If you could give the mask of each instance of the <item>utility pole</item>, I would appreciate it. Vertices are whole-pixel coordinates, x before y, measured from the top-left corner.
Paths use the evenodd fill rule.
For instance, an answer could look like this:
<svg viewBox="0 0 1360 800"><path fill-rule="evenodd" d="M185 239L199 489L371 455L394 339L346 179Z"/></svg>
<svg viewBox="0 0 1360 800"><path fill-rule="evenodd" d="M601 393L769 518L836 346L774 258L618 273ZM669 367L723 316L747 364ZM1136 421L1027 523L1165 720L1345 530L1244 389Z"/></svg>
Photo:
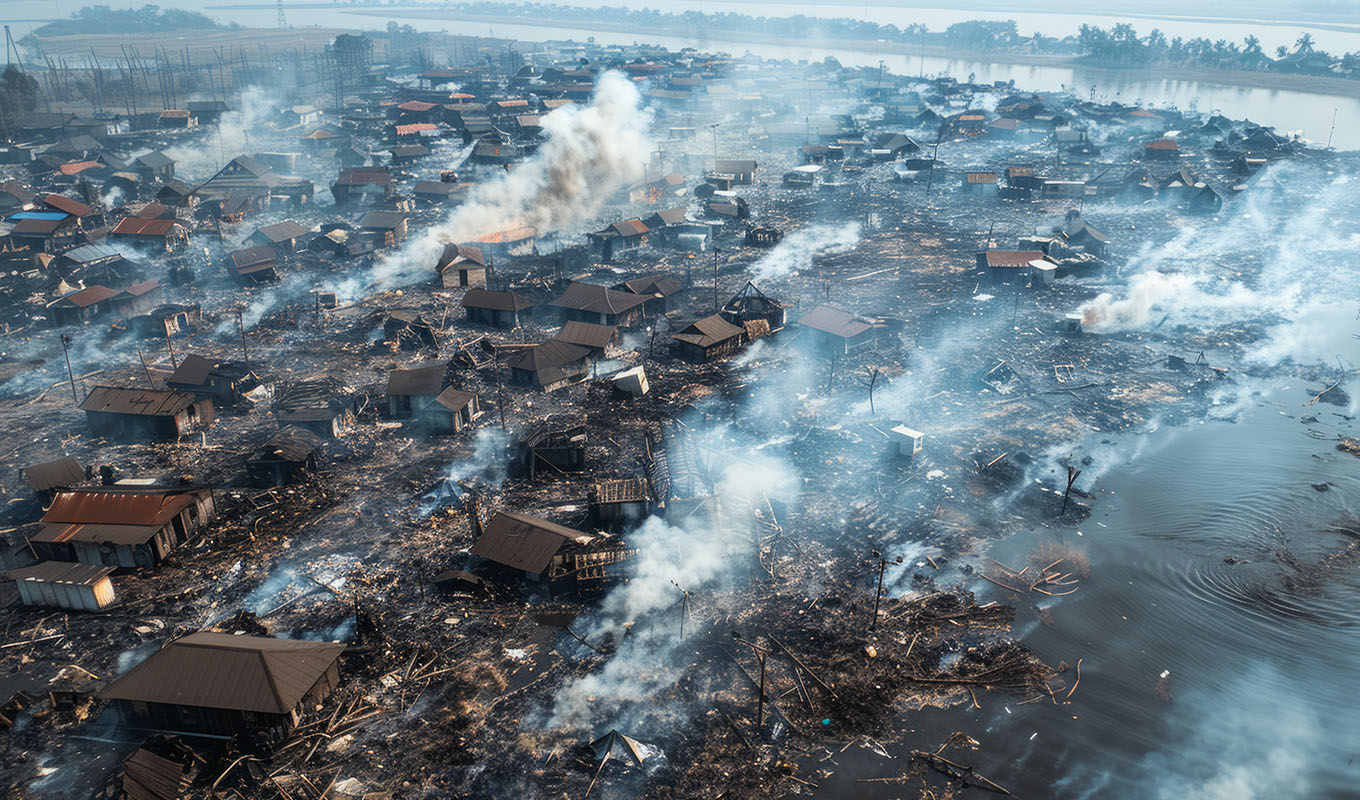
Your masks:
<svg viewBox="0 0 1360 800"><path fill-rule="evenodd" d="M933 183L933 175L935 170L940 142L937 134L937 141L934 143L930 168L928 176L928 182L925 196L929 197Z"/></svg>
<svg viewBox="0 0 1360 800"><path fill-rule="evenodd" d="M687 618L689 614L689 592L681 587L673 579L670 583L682 592L682 597L680 623L680 632L679 637L682 641L685 636L685 627Z"/></svg>
<svg viewBox="0 0 1360 800"><path fill-rule="evenodd" d="M243 360L249 367L249 359L247 345L246 335L243 322L243 310L237 309L238 325L240 333L243 356Z"/></svg>
<svg viewBox="0 0 1360 800"><path fill-rule="evenodd" d="M502 367L500 355L496 353L495 358L495 369L497 392L497 403L499 414L500 426L503 433L506 431L505 410L502 375Z"/></svg>
<svg viewBox="0 0 1360 800"><path fill-rule="evenodd" d="M882 590L883 579L888 559L882 555L879 551L873 550L872 554L880 560L873 618L870 626L870 630L874 630L878 619ZM902 556L898 556L894 562L900 564L903 560Z"/></svg>
<svg viewBox="0 0 1360 800"><path fill-rule="evenodd" d="M70 338L65 334L60 334L60 340L63 347L70 385L74 402L79 403L73 373L69 356L69 348Z"/></svg>
<svg viewBox="0 0 1360 800"><path fill-rule="evenodd" d="M713 299L714 313L717 313L719 309L718 300L718 260L719 248L714 246L714 271L713 294Z"/></svg>
<svg viewBox="0 0 1360 800"><path fill-rule="evenodd" d="M710 124L709 127L712 133L714 158L714 170L716 173L717 167L718 155L717 132L720 123L715 122Z"/></svg>
<svg viewBox="0 0 1360 800"><path fill-rule="evenodd" d="M177 369L177 358L173 346L169 330L167 327L165 330L165 338L172 365L172 368Z"/></svg>
<svg viewBox="0 0 1360 800"><path fill-rule="evenodd" d="M153 391L155 390L154 382L150 373L147 363L139 345L136 348L139 358L144 370L144 373L148 381L148 388Z"/></svg>
<svg viewBox="0 0 1360 800"><path fill-rule="evenodd" d="M1062 507L1059 515L1064 514L1068 505L1069 496L1076 479L1081 473L1081 469L1068 466L1067 469L1068 475L1067 486L1064 494Z"/></svg>

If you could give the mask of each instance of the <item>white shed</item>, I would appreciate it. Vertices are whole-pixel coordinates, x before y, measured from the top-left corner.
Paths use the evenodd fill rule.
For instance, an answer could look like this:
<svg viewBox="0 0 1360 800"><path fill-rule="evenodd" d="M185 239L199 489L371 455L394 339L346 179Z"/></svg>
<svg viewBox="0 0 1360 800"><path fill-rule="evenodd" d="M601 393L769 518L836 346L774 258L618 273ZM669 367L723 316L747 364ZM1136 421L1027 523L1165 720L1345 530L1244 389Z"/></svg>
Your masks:
<svg viewBox="0 0 1360 800"><path fill-rule="evenodd" d="M42 606L72 610L97 611L114 602L114 589L109 576L115 568L111 566L102 566L56 561L46 561L32 566L8 571L5 576L14 581L22 603L31 606Z"/></svg>
<svg viewBox="0 0 1360 800"><path fill-rule="evenodd" d="M896 457L913 459L923 450L924 434L904 425L898 425L890 429Z"/></svg>

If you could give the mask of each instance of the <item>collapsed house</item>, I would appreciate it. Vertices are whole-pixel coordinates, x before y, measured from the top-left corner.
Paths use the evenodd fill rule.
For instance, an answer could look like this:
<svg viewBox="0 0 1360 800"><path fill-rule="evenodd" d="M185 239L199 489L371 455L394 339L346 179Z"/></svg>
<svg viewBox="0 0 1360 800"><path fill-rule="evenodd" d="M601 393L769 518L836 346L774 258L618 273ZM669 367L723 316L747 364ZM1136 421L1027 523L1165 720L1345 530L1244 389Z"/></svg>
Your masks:
<svg viewBox="0 0 1360 800"><path fill-rule="evenodd" d="M272 404L274 415L280 426L297 425L326 438L337 438L343 436L354 423L355 415L351 398L353 391L331 377L300 381L287 386L277 393Z"/></svg>
<svg viewBox="0 0 1360 800"><path fill-rule="evenodd" d="M550 392L587 379L589 372L588 360L592 351L582 347L558 340L550 340L524 348L510 357L506 362L510 369L510 383L514 385L527 386L546 392Z"/></svg>
<svg viewBox="0 0 1360 800"><path fill-rule="evenodd" d="M58 490L72 487L84 482L86 478L85 470L76 459L67 457L27 467L23 471L24 477L34 492L41 498L49 502Z"/></svg>
<svg viewBox="0 0 1360 800"><path fill-rule="evenodd" d="M288 425L278 430L246 460L246 470L252 484L260 487L279 486L295 480L305 472L314 471L317 466L317 454L323 441L316 433L295 425Z"/></svg>
<svg viewBox="0 0 1360 800"><path fill-rule="evenodd" d="M505 569L547 589L554 594L565 592L582 592L585 582L597 587L613 576L607 568L626 559L632 552L618 548L600 548L602 537L556 524L536 516L500 511L487 523L471 549L470 555Z"/></svg>
<svg viewBox="0 0 1360 800"><path fill-rule="evenodd" d="M748 281L739 292L729 299L719 312L722 317L731 324L743 327L746 331L748 338L753 339L782 330L785 324L786 312L783 303L768 297L752 282Z"/></svg>
<svg viewBox="0 0 1360 800"><path fill-rule="evenodd" d="M237 361L210 359L193 353L185 356L173 373L166 379L165 384L168 389L191 393L198 397L211 399L215 407L227 408L262 401L267 397L269 388L247 363Z"/></svg>
<svg viewBox="0 0 1360 800"><path fill-rule="evenodd" d="M134 569L150 569L159 564L177 547L198 533L215 515L213 492L208 489L152 489L119 487L58 492L42 519L42 530L28 539L34 554L41 559Z"/></svg>
<svg viewBox="0 0 1360 800"><path fill-rule="evenodd" d="M199 632L172 641L104 689L99 695L112 703L124 725L130 729L223 739L237 737L250 745L278 743L296 728L304 711L326 699L339 683L339 659L345 644Z"/></svg>

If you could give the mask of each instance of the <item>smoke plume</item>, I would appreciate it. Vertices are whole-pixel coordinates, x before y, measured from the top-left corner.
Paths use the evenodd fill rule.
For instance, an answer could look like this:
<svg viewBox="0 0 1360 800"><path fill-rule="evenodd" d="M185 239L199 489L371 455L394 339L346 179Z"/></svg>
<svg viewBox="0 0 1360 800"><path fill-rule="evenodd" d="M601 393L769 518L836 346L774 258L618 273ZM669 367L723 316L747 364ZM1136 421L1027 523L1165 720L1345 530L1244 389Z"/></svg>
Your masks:
<svg viewBox="0 0 1360 800"><path fill-rule="evenodd" d="M427 278L446 244L471 242L487 235L514 228L533 227L540 235L578 225L595 216L615 191L644 177L644 164L653 148L648 133L651 116L642 106L641 94L629 79L618 71L602 73L588 106L567 105L550 112L541 120L546 140L533 157L494 180L477 185L466 200L441 225L433 226L407 243L400 251L382 259L372 271L371 284L382 291Z"/></svg>
<svg viewBox="0 0 1360 800"><path fill-rule="evenodd" d="M849 252L857 246L860 240L861 226L857 221L839 225L817 224L802 228L785 237L782 241L752 265L753 280L757 282L779 278L811 267L815 258Z"/></svg>

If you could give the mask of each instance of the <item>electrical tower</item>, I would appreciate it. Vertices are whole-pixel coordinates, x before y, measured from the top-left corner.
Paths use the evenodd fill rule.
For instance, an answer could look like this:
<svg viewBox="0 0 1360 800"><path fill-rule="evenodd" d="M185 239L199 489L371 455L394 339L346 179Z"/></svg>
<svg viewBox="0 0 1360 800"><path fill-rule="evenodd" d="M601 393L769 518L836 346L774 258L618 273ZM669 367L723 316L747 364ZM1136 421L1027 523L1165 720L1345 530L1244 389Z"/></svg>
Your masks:
<svg viewBox="0 0 1360 800"><path fill-rule="evenodd" d="M285 16L283 0L277 0L277 23L279 29L287 29L287 24Z"/></svg>

